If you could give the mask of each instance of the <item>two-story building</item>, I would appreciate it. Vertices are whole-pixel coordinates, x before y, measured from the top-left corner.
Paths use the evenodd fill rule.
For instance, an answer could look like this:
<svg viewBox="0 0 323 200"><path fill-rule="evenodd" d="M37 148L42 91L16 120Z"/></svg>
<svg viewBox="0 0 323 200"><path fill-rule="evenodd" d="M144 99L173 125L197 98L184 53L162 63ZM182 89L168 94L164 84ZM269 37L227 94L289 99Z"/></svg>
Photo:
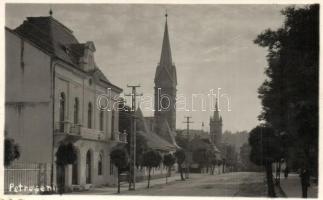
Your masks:
<svg viewBox="0 0 323 200"><path fill-rule="evenodd" d="M69 29L50 15L43 17L28 17L21 25L14 29L6 28L5 34L6 40L5 48L6 58L5 125L6 137L14 139L19 146L21 156L11 167L21 165L42 164L45 171L42 178L42 184L56 184L57 177L56 173L55 154L62 141L71 141L77 149L77 162L66 167L65 174L65 185L71 188L85 188L108 184L114 184L116 180L114 167L110 160L109 155L113 147L120 143L126 142L124 133L118 133L118 111L113 108L122 90L109 81L96 64L94 59L95 47L93 42L80 43ZM6 184L19 181L23 184L37 184L37 181L30 183L31 178L17 178L15 173L10 172L5 179ZM102 100L99 107L98 100L101 94L105 94ZM107 102L102 106L106 109L101 109L102 102Z"/></svg>

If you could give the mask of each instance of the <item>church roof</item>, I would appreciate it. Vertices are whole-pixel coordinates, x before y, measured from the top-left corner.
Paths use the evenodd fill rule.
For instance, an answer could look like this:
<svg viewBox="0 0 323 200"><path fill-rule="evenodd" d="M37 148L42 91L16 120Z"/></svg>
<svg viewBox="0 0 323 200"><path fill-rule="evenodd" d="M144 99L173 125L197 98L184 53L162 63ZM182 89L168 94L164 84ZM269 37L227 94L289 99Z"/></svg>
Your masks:
<svg viewBox="0 0 323 200"><path fill-rule="evenodd" d="M136 121L137 133L143 136L147 141L147 143L148 147L153 149L165 151L172 151L176 150L177 147L161 137L152 131L149 130L145 119L140 108L138 108L136 112L136 117L137 117Z"/></svg>
<svg viewBox="0 0 323 200"><path fill-rule="evenodd" d="M217 121L222 121L222 119L219 113L218 100L219 99L216 99L215 108L213 116L214 117L210 120Z"/></svg>
<svg viewBox="0 0 323 200"><path fill-rule="evenodd" d="M169 77L169 78L176 87L177 81L177 77L175 65L173 63L172 59L170 43L168 31L167 14L166 15L165 14L166 18L164 33L161 55L159 64L158 64L155 75L155 82L158 82L160 78L165 79L165 75Z"/></svg>
<svg viewBox="0 0 323 200"><path fill-rule="evenodd" d="M164 33L163 41L162 46L161 56L160 61L160 65L165 66L171 66L172 64L172 59L170 43L169 38L168 30L167 17L166 19Z"/></svg>

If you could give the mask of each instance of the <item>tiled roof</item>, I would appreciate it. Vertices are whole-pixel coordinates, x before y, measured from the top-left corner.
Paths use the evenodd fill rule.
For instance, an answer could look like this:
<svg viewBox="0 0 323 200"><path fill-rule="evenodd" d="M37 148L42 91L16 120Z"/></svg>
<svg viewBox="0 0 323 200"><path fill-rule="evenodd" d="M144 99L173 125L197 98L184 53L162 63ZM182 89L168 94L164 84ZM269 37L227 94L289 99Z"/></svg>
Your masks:
<svg viewBox="0 0 323 200"><path fill-rule="evenodd" d="M140 108L138 108L136 112L136 117L137 117L136 121L137 133L145 137L146 138L148 147L159 150L168 151L172 151L176 150L177 147L167 141L148 129L145 119Z"/></svg>
<svg viewBox="0 0 323 200"><path fill-rule="evenodd" d="M73 32L61 23L51 16L46 16L42 17L29 17L19 26L15 29L13 31L22 37L28 40L36 45L44 51L61 59L82 71L84 71L80 66L80 58L83 57L86 48L88 44L86 43L79 43L77 39L73 34ZM87 73L96 76L100 80L107 83L111 83L109 81L99 68L97 68Z"/></svg>
<svg viewBox="0 0 323 200"><path fill-rule="evenodd" d="M77 65L78 57L75 56L79 54L76 52L72 52L71 45L79 44L78 40L74 36L71 30L70 30L52 17L29 17L18 27L14 30L15 32L39 46L42 49L60 58L69 63Z"/></svg>

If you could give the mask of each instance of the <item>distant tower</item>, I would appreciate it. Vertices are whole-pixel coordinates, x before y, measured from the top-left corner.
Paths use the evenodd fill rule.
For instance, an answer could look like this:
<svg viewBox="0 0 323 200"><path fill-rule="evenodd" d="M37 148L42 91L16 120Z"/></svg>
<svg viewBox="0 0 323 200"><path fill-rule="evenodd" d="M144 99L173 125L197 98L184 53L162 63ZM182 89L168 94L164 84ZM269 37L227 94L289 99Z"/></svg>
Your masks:
<svg viewBox="0 0 323 200"><path fill-rule="evenodd" d="M211 140L218 148L222 141L222 118L219 113L218 104L216 99L216 102L215 109L213 117L210 118L210 134Z"/></svg>
<svg viewBox="0 0 323 200"><path fill-rule="evenodd" d="M169 38L167 20L168 16L166 12L165 18L166 17L165 27L160 60L156 70L155 77L154 81L155 85L154 89L155 93L155 104L154 106L155 110L154 115L156 124L155 125L155 130L157 134L161 134L163 123L167 122L169 127L171 131L176 131L176 110L175 106L176 102L176 92L177 80L176 69L174 63L172 62L172 58Z"/></svg>

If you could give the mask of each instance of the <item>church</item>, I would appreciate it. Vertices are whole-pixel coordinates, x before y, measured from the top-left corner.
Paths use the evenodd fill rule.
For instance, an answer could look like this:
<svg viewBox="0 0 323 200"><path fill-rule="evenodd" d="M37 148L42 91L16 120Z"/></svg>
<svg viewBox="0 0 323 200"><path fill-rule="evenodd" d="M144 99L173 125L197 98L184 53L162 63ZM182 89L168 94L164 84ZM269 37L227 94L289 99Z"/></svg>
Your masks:
<svg viewBox="0 0 323 200"><path fill-rule="evenodd" d="M166 14L166 20L164 29L164 33L162 45L160 61L157 65L154 81L155 85L154 90L154 117L139 117L140 121L145 124L145 130L139 130L144 132L148 132L151 134L145 134L147 138L147 136L154 136L156 138L160 138L158 142L154 141L154 143L167 144L167 145L156 150L162 150L165 152L174 152L178 147L175 140L176 122L176 87L177 83L176 68L174 64L172 59L170 43L168 29L168 24L167 19L168 15ZM142 116L140 109L136 112L141 116ZM148 137L148 146L149 144L150 138Z"/></svg>
<svg viewBox="0 0 323 200"><path fill-rule="evenodd" d="M220 116L218 104L218 100L216 100L215 110L212 117L210 117L210 137L211 141L215 146L219 148L221 144L222 140L222 117Z"/></svg>

